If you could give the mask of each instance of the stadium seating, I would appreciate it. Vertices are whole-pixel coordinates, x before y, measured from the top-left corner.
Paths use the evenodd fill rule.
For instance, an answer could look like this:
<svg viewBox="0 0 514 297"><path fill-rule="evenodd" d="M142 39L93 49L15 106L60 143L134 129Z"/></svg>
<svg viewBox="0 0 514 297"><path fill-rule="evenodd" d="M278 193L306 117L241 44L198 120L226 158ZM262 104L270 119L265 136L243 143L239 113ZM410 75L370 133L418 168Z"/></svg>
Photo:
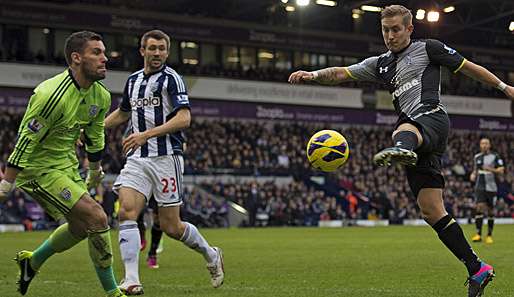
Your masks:
<svg viewBox="0 0 514 297"><path fill-rule="evenodd" d="M420 214L401 170L397 168L375 168L370 161L373 153L390 144L390 132L381 127L353 126L349 127L304 123L274 122L209 119L195 119L187 134L188 142L185 160L186 175L213 175L228 174L242 176L292 176L292 182L284 185L271 182L203 182L197 186L216 196L222 197L241 205L249 211L250 217L244 224L252 226L267 225L317 225L319 220L345 219L387 219L392 223L400 223L405 219L420 218ZM444 173L447 184L445 191L446 208L457 217L471 217L473 209L473 186L469 179L473 156L478 150L479 138L485 135L475 131L454 131L451 136L447 153L444 157ZM310 178L321 174L311 169L306 161L304 147L308 137L321 128L339 129L347 138L351 148L350 159L343 169L334 174L323 175L325 183L322 187ZM211 227L226 227L226 206L193 189L188 195L184 209L185 215L200 225ZM498 217L514 217L513 169L511 163L507 162L506 175L499 178L499 201L497 205ZM124 161L121 151L121 138L124 127L119 127L115 130L107 132L108 156L104 162L104 171L114 174L119 173ZM4 161L11 150L22 114L7 112L0 115L0 125L7 128L0 130L1 152ZM514 156L514 134L488 133L494 148L504 159L511 160ZM4 205L3 220L12 219L20 199L31 200L17 194L12 194L11 203ZM96 192L102 197L105 189L100 189ZM79 150L79 155L83 156L83 151ZM24 215L20 220L28 218Z"/></svg>

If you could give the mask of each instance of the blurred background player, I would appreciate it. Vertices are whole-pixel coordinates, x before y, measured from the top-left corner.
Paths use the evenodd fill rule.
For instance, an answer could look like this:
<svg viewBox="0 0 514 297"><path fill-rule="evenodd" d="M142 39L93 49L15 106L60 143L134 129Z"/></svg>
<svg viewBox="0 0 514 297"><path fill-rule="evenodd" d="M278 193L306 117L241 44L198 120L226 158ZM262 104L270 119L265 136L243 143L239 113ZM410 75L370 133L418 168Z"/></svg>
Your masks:
<svg viewBox="0 0 514 297"><path fill-rule="evenodd" d="M128 295L136 295L143 294L143 288L140 281L138 268L140 244L140 236L136 221L149 198L153 195L158 205L160 226L166 234L202 254L207 263L207 268L210 273L212 286L216 288L222 285L224 280L223 261L221 249L209 245L195 226L180 219L180 207L183 197L183 185L182 181L184 169L182 130L189 127L191 119L189 101L186 89L181 77L171 68L165 64L169 54L170 42L169 36L160 30L153 30L145 33L141 39L140 55L144 57L144 68L128 77L120 107L107 117L105 123L106 128L114 127L131 119L133 133L123 141L123 152L128 155L126 164L115 182L114 187L119 190L120 206L119 218L120 222L120 232L119 236L120 248L125 268L125 277L119 287Z"/></svg>
<svg viewBox="0 0 514 297"><path fill-rule="evenodd" d="M8 160L5 176L0 183L0 202L13 187L14 183L38 201L47 212L57 220L64 217L67 222L59 227L34 252L26 251L19 251L15 259L19 267L18 291L24 296L31 282L44 262L52 255L66 251L87 237L89 254L104 290L108 296L124 296L117 287L112 268L112 250L107 217L101 207L88 193L87 188L96 187L102 178L103 174L100 162L105 143L104 136L104 120L106 111L110 109L111 99L110 93L99 81L106 77L106 64L105 47L100 35L87 31L72 33L66 40L64 48L68 68L63 72L41 83L35 88L20 126L16 145ZM78 160L74 148L82 127L84 131L87 156L89 160L89 168L85 184L78 173Z"/></svg>
<svg viewBox="0 0 514 297"><path fill-rule="evenodd" d="M489 138L482 138L480 141L480 152L474 156L474 166L470 178L472 182L475 182L475 198L476 206L475 221L477 233L472 239L473 242L478 242L482 241L482 237L481 237L484 214L487 214L488 218L488 233L485 242L489 244L493 243L492 235L494 224L494 215L495 217L494 207L496 202L498 187L496 181L496 175L503 174L505 170L503 161L499 155L491 150L491 144Z"/></svg>
<svg viewBox="0 0 514 297"><path fill-rule="evenodd" d="M445 108L439 100L440 80L440 66L446 66L455 73L459 71L474 79L502 90L509 98L514 99L514 88L507 85L486 69L465 59L455 50L436 40L410 40L413 30L411 11L400 5L390 5L381 11L381 20L383 39L389 51L379 56L371 57L357 64L346 67L332 67L312 72L298 71L290 75L289 82L298 83L305 81L314 81L326 84L334 84L353 79L359 80L384 82L393 95L393 103L399 117L392 136L395 146L381 151L374 156L373 160L376 165L383 166L394 164L406 165L407 179L425 220L437 232L440 239L453 254L466 265L469 275L468 297L481 296L484 288L494 276L493 267L481 261L468 244L461 228L452 216L448 214L444 206L442 195L445 180L441 174L441 158L446 149L449 129L449 119Z"/></svg>

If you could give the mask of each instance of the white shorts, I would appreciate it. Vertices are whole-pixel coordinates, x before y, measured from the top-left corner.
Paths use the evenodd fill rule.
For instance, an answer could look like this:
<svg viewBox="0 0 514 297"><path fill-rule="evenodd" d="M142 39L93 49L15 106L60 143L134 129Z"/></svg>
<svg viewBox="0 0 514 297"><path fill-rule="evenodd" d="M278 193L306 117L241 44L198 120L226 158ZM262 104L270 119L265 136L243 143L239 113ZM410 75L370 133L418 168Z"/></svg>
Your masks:
<svg viewBox="0 0 514 297"><path fill-rule="evenodd" d="M183 155L168 155L164 156L143 158L129 158L117 178L113 186L113 190L117 193L120 187L125 187L132 188L146 196L146 202L153 196L159 207L165 207L181 205L183 196L183 186L182 186L184 167Z"/></svg>

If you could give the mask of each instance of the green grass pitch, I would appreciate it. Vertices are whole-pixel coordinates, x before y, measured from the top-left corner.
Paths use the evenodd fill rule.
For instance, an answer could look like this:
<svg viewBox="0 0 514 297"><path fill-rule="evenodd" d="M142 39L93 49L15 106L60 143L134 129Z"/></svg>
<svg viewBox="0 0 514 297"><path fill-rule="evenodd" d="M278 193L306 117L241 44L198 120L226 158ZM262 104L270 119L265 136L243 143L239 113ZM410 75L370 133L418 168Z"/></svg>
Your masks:
<svg viewBox="0 0 514 297"><path fill-rule="evenodd" d="M159 258L160 269L154 270L147 269L145 261L146 253L140 255L141 264L140 272L146 296L166 297L193 296L203 297L214 296L235 297L260 296L288 296L389 297L451 297L468 296L465 286L466 271L463 265L445 248L431 229L427 227L399 227L321 229L317 228L222 229L201 231L212 244L223 248L225 257L225 284L219 289L211 288L208 274L202 257L179 243L166 238L164 251ZM104 296L87 253L87 244L83 242L69 251L50 258L32 283L26 297L61 297ZM495 229L494 245L472 244L477 253L495 267L498 275L485 291L484 297L514 297L514 225L497 225ZM33 249L49 234L45 232L0 234L0 297L20 296L15 290L16 265L12 259L17 251L23 249ZM118 249L115 243L115 271L118 281L122 276L122 267ZM472 226L464 226L465 235L469 238L473 232ZM117 234L113 234L113 243L117 242Z"/></svg>

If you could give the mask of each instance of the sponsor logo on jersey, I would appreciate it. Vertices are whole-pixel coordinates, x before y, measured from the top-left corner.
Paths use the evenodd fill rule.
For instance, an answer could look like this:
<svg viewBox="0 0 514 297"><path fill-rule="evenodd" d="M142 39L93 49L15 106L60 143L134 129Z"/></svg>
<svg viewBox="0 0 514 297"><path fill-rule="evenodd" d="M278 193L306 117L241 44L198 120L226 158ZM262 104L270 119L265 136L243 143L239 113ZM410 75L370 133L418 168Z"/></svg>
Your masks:
<svg viewBox="0 0 514 297"><path fill-rule="evenodd" d="M379 73L382 74L380 73L384 73L388 72L388 66L384 67L379 67Z"/></svg>
<svg viewBox="0 0 514 297"><path fill-rule="evenodd" d="M38 119L32 118L34 119L30 120L27 126L27 127L30 131L34 133L38 133L44 126L43 124L38 121L36 120Z"/></svg>
<svg viewBox="0 0 514 297"><path fill-rule="evenodd" d="M397 98L407 91L416 86L420 84L419 83L418 79L415 78L410 81L406 83L405 83L399 87L393 92L393 96L396 98Z"/></svg>
<svg viewBox="0 0 514 297"><path fill-rule="evenodd" d="M67 201L71 199L72 195L71 191L67 188L64 188L60 194L63 199Z"/></svg>
<svg viewBox="0 0 514 297"><path fill-rule="evenodd" d="M91 105L89 109L89 116L91 117L95 117L98 113L98 106L96 105Z"/></svg>
<svg viewBox="0 0 514 297"><path fill-rule="evenodd" d="M130 102L132 109L149 107L153 107L160 106L161 104L161 98L157 97L151 97L149 98L140 98L131 100Z"/></svg>

